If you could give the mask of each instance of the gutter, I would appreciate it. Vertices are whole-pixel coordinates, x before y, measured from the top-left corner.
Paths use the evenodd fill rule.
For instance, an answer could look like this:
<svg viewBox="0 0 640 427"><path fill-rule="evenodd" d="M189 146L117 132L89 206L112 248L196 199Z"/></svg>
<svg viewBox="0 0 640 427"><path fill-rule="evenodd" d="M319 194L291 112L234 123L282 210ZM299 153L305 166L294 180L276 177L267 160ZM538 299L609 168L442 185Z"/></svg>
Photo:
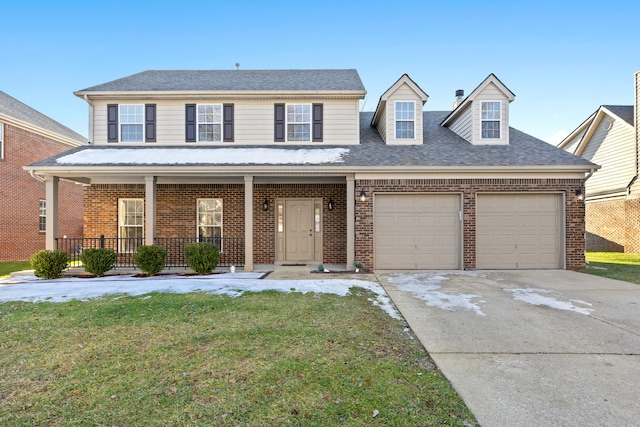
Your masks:
<svg viewBox="0 0 640 427"><path fill-rule="evenodd" d="M45 182L45 178L41 176L37 176L35 173L35 170L29 170L29 172L31 176L32 177L38 181L43 182Z"/></svg>

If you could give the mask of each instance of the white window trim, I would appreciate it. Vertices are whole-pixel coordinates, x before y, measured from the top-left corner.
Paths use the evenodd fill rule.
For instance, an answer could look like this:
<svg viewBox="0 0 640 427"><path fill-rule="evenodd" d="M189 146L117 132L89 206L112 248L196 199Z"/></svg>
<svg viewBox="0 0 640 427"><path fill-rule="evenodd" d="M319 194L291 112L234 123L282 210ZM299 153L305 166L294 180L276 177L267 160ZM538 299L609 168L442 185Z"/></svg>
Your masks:
<svg viewBox="0 0 640 427"><path fill-rule="evenodd" d="M416 122L416 102L412 100L395 100L394 103L393 119L394 121L394 139L401 141L409 141L417 139ZM413 110L412 108L413 116L413 120L403 120L397 119L398 103L409 103L413 105ZM413 122L413 138L402 138L397 136L397 122Z"/></svg>
<svg viewBox="0 0 640 427"><path fill-rule="evenodd" d="M122 237L121 231L123 227L142 227L142 234L141 238L144 245L145 224L144 221L145 220L144 215L145 215L144 208L144 198L118 198L118 239L121 239ZM123 203L128 201L141 201L143 206L143 211L142 226L135 226L121 224L124 216L121 210ZM132 253L134 250L123 250L122 243L121 241L119 244L119 252L124 253Z"/></svg>
<svg viewBox="0 0 640 427"><path fill-rule="evenodd" d="M4 148L5 144L4 137L4 123L0 123L0 159L4 159Z"/></svg>
<svg viewBox="0 0 640 427"><path fill-rule="evenodd" d="M311 103L286 103L285 106L285 142L294 142L299 143L310 142L312 141L313 125L313 107ZM309 109L309 122L289 122L288 109L289 106L307 106ZM309 138L306 140L289 140L289 135L288 128L289 124L308 124L309 128Z"/></svg>
<svg viewBox="0 0 640 427"><path fill-rule="evenodd" d="M208 198L198 198L196 201L196 228L195 233L197 241L200 237L199 233L200 229L200 211L199 209L200 205L200 201L207 200L220 200L220 210L221 208L220 217L220 226L210 226L212 227L216 227L220 228L220 237L222 240L224 231L223 227L224 223L224 216L223 199L219 197L212 197ZM222 247L219 247L220 251L222 251Z"/></svg>
<svg viewBox="0 0 640 427"><path fill-rule="evenodd" d="M39 222L39 232L46 232L46 200L40 198L39 203L39 218L38 216ZM40 219L44 218L44 222ZM44 209L44 214L43 215L43 211ZM41 226L44 225L44 227ZM44 204L44 208L43 207Z"/></svg>
<svg viewBox="0 0 640 427"><path fill-rule="evenodd" d="M137 143L145 141L145 104L119 104L118 107L118 141L128 143ZM123 141L122 134L122 127L124 124L131 125L141 125L142 131L142 135L141 140L137 141ZM133 123L129 122L125 123L122 120L122 107L141 107L142 111L141 118L142 116L142 121Z"/></svg>
<svg viewBox="0 0 640 427"><path fill-rule="evenodd" d="M504 139L503 134L503 129L502 127L503 121L502 100L481 100L480 102L479 115L480 121L479 136L481 140L485 140L498 141ZM483 112L482 107L484 103L499 103L499 120L491 119L483 119L482 114ZM493 122L498 121L499 125L499 130L500 136L496 138L488 137L483 137L482 132L482 125L485 121L489 122Z"/></svg>
<svg viewBox="0 0 640 427"><path fill-rule="evenodd" d="M224 118L223 116L224 112L222 104L214 103L208 103L206 104L196 104L196 122L197 142L207 142L211 143L218 142L222 142L223 136L223 130L224 130L223 126ZM202 106L220 106L220 122L200 122L199 117L200 119L199 108ZM200 124L218 124L220 127L220 139L212 141L204 140L200 140L200 133L199 128Z"/></svg>

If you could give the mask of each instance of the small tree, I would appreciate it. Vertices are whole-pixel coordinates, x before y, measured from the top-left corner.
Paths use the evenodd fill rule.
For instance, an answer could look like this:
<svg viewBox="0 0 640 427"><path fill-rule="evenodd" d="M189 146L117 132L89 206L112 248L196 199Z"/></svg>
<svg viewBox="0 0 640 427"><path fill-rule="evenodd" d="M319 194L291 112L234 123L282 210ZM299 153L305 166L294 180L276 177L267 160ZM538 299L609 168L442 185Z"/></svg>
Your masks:
<svg viewBox="0 0 640 427"><path fill-rule="evenodd" d="M117 254L113 249L107 248L91 248L83 250L80 258L86 271L98 277L103 276L105 272L114 268L117 260Z"/></svg>
<svg viewBox="0 0 640 427"><path fill-rule="evenodd" d="M64 270L66 269L70 259L69 255L66 252L59 250L52 251L48 250L42 250L33 254L30 259L30 262L36 276L49 279L59 278Z"/></svg>
<svg viewBox="0 0 640 427"><path fill-rule="evenodd" d="M198 274L204 274L209 273L217 267L220 256L220 252L218 246L212 243L204 242L199 243L192 243L185 246L185 257L188 265L192 270Z"/></svg>
<svg viewBox="0 0 640 427"><path fill-rule="evenodd" d="M134 254L134 262L137 267L150 276L157 274L165 268L166 258L166 251L164 247L156 245L140 245L136 250Z"/></svg>

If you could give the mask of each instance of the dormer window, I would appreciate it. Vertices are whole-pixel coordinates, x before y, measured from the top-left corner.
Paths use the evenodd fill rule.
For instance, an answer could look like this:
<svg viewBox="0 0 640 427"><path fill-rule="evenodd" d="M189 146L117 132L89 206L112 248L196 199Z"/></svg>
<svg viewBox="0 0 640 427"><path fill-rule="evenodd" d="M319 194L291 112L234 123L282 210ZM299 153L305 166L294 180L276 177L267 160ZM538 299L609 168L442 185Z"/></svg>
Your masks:
<svg viewBox="0 0 640 427"><path fill-rule="evenodd" d="M501 101L481 101L481 137L484 139L501 139Z"/></svg>
<svg viewBox="0 0 640 427"><path fill-rule="evenodd" d="M415 103L412 101L397 101L395 104L395 119L396 139L415 139Z"/></svg>

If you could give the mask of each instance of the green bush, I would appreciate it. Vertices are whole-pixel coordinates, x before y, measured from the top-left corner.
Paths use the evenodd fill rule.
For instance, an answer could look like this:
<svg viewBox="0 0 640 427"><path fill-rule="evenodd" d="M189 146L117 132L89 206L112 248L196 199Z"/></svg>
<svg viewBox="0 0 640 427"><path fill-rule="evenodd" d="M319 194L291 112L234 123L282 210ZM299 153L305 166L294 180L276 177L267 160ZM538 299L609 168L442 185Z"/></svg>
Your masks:
<svg viewBox="0 0 640 427"><path fill-rule="evenodd" d="M70 259L69 255L66 252L59 250L52 251L48 250L42 250L33 254L30 259L30 262L36 276L49 279L59 278L64 270L66 269Z"/></svg>
<svg viewBox="0 0 640 427"><path fill-rule="evenodd" d="M105 272L114 268L117 260L117 254L113 249L107 248L89 248L83 250L80 259L83 264L85 270L95 276L99 277L103 276Z"/></svg>
<svg viewBox="0 0 640 427"><path fill-rule="evenodd" d="M220 257L220 252L218 246L212 243L203 242L201 243L194 243L188 244L185 248L185 256L187 264L192 270L198 274L204 274L209 273L217 267Z"/></svg>
<svg viewBox="0 0 640 427"><path fill-rule="evenodd" d="M166 258L166 251L164 247L155 245L140 245L136 250L133 257L135 265L145 273L151 276L159 273L165 268Z"/></svg>

